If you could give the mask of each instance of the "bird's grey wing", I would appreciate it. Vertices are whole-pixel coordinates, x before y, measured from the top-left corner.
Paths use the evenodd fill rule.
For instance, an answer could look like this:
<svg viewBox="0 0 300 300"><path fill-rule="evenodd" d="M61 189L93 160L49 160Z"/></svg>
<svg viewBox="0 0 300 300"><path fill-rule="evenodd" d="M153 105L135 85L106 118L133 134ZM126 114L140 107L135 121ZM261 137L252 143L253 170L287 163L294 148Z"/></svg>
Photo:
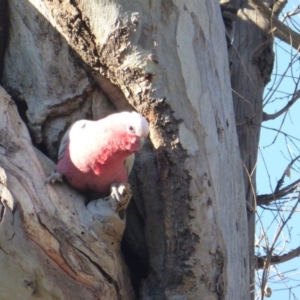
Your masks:
<svg viewBox="0 0 300 300"><path fill-rule="evenodd" d="M129 175L132 170L134 164L135 158L135 154L132 154L126 158L125 162L124 162L127 173L128 177Z"/></svg>
<svg viewBox="0 0 300 300"><path fill-rule="evenodd" d="M66 150L67 146L69 142L70 134L71 130L73 131L78 129L82 129L84 130L87 124L92 121L84 120L79 120L70 126L70 127L64 135L60 143L58 154L58 161L62 159Z"/></svg>

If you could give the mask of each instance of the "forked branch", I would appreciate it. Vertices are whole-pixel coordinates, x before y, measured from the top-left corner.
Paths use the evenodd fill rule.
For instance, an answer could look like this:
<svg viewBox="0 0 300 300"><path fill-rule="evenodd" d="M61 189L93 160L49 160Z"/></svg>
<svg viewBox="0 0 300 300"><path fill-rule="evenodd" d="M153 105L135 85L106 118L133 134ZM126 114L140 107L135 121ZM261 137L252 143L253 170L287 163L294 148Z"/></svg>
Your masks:
<svg viewBox="0 0 300 300"><path fill-rule="evenodd" d="M273 265L282 263L290 260L300 255L300 246L295 249L285 254L281 255L272 255L269 262L269 265ZM255 267L256 269L260 269L264 268L266 260L268 256L259 256L261 257L256 257L256 263Z"/></svg>
<svg viewBox="0 0 300 300"><path fill-rule="evenodd" d="M300 182L300 179L297 180L284 188L277 191L272 194L268 194L258 195L256 199L257 199L257 205L269 205L270 203L271 202L279 199L293 192Z"/></svg>
<svg viewBox="0 0 300 300"><path fill-rule="evenodd" d="M268 8L261 0L251 0L256 6L257 9L261 14L263 16L267 19L270 24L271 28L271 32L273 32L275 36L276 37L290 45L297 50L299 50L300 44L300 35L284 24L279 20L278 19L273 11Z"/></svg>
<svg viewBox="0 0 300 300"><path fill-rule="evenodd" d="M278 180L274 193L270 194L268 194L258 195L256 199L257 199L257 205L269 205L271 201L274 201L279 199L293 192L299 184L300 183L300 179L297 180L285 187L281 189L280 189L283 183L284 183L284 179L289 173L292 166L300 157L300 155L299 155L291 161L287 167L284 171L280 179Z"/></svg>
<svg viewBox="0 0 300 300"><path fill-rule="evenodd" d="M300 90L299 90L295 92L292 98L287 104L287 105L280 110L276 113L272 114L268 114L264 112L263 113L263 117L262 121L274 120L275 119L287 111L300 97Z"/></svg>

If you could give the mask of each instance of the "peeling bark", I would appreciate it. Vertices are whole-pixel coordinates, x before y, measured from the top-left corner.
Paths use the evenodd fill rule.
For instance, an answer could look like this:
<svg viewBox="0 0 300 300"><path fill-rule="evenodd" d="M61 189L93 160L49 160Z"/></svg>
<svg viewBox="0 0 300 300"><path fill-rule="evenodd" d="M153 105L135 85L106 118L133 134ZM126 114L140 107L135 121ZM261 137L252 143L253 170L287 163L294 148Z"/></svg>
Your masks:
<svg viewBox="0 0 300 300"><path fill-rule="evenodd" d="M6 277L9 282L13 279L17 283L12 291L4 280L0 289L3 296L8 294L10 298L20 299L24 297L24 293L29 296L41 293L44 299L45 291L53 290L45 299L75 299L97 299L101 298L112 299L132 299L133 296L126 269L120 253L120 242L125 226L125 220L120 218L116 209L110 205L112 200L99 200L95 206L92 202L85 208L85 198L65 185L56 185L52 186L44 184L45 175L54 169L53 163L32 146L26 127L19 117L15 104L1 87L0 93L1 103L0 111L1 117L0 132L5 132L1 139L1 157L0 164L2 168L1 185L2 183L1 201L3 209L0 228L1 232L0 246L2 250L1 269L5 269L9 266Z"/></svg>

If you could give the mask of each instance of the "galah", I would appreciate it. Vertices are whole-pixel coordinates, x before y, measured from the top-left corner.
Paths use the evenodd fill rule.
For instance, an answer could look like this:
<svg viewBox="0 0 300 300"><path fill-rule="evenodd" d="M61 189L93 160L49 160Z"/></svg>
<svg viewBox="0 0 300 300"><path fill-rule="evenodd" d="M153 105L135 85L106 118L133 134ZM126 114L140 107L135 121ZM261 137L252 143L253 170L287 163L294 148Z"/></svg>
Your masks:
<svg viewBox="0 0 300 300"><path fill-rule="evenodd" d="M71 186L80 191L91 191L98 192L103 194L109 191L111 184L116 183L128 182L128 176L133 166L134 158L134 153L140 149L149 133L149 127L145 118L141 115L135 112L122 112L110 115L97 121L81 120L75 122L65 134L62 140L59 148L58 161L56 168L56 172L62 174Z"/></svg>

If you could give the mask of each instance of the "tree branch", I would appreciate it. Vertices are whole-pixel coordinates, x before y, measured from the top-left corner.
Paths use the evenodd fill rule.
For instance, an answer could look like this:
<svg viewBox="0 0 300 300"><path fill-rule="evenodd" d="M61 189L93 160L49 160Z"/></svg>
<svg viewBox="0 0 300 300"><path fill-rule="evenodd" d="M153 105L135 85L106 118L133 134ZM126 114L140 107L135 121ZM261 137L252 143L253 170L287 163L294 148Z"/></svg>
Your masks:
<svg viewBox="0 0 300 300"><path fill-rule="evenodd" d="M292 98L287 104L287 105L280 110L276 113L272 114L268 114L264 112L263 113L263 117L262 121L266 121L275 119L281 115L289 109L300 97L300 90L299 90L297 91L296 91Z"/></svg>
<svg viewBox="0 0 300 300"><path fill-rule="evenodd" d="M271 246L272 247L267 246L267 255L263 261L262 266L263 264L263 270L261 280L261 284L262 300L264 299L264 293L266 288L267 280L269 279L270 267L274 262L273 257L273 252L275 248L275 244L276 244L278 239L287 223L291 218L294 213L295 212L298 205L298 200L293 207L289 214L285 220L281 217L281 221L282 223L280 227L279 227L277 231L273 242ZM268 246L268 241L267 244ZM256 266L256 261L255 264Z"/></svg>
<svg viewBox="0 0 300 300"><path fill-rule="evenodd" d="M260 0L251 0L257 7L257 9L261 14L263 16L268 20L272 28L271 27L271 32L273 32L275 36L276 37L290 45L298 51L300 46L300 35L281 22L276 16L273 11L272 11Z"/></svg>
<svg viewBox="0 0 300 300"><path fill-rule="evenodd" d="M274 201L285 196L293 191L300 182L300 178L289 185L281 189L280 188L284 182L284 179L287 174L289 174L290 170L292 166L300 157L300 155L299 155L292 160L284 171L281 177L278 181L274 193L270 194L258 195L256 199L257 201L257 205L263 205L261 204L269 205L271 201Z"/></svg>
<svg viewBox="0 0 300 300"><path fill-rule="evenodd" d="M281 20L282 24L286 19L298 14L300 10L300 7L299 6L292 11L285 14L283 19Z"/></svg>
<svg viewBox="0 0 300 300"><path fill-rule="evenodd" d="M289 177L290 177L290 170L292 166L300 157L300 155L299 155L292 160L284 171L280 180L279 180L275 189L275 193L279 191L280 188L284 182L284 179L286 175Z"/></svg>
<svg viewBox="0 0 300 300"><path fill-rule="evenodd" d="M257 199L257 205L269 205L271 201L274 201L279 199L285 196L293 191L300 182L300 179L299 179L282 189L277 191L277 192L270 194L268 194L258 195L256 199Z"/></svg>
<svg viewBox="0 0 300 300"><path fill-rule="evenodd" d="M269 265L273 265L282 263L290 260L300 255L300 246L295 249L285 254L281 255L273 255L270 260ZM267 261L268 256L259 256L261 257L256 257L256 263L255 267L256 269L260 269L264 268L265 264L266 259Z"/></svg>

